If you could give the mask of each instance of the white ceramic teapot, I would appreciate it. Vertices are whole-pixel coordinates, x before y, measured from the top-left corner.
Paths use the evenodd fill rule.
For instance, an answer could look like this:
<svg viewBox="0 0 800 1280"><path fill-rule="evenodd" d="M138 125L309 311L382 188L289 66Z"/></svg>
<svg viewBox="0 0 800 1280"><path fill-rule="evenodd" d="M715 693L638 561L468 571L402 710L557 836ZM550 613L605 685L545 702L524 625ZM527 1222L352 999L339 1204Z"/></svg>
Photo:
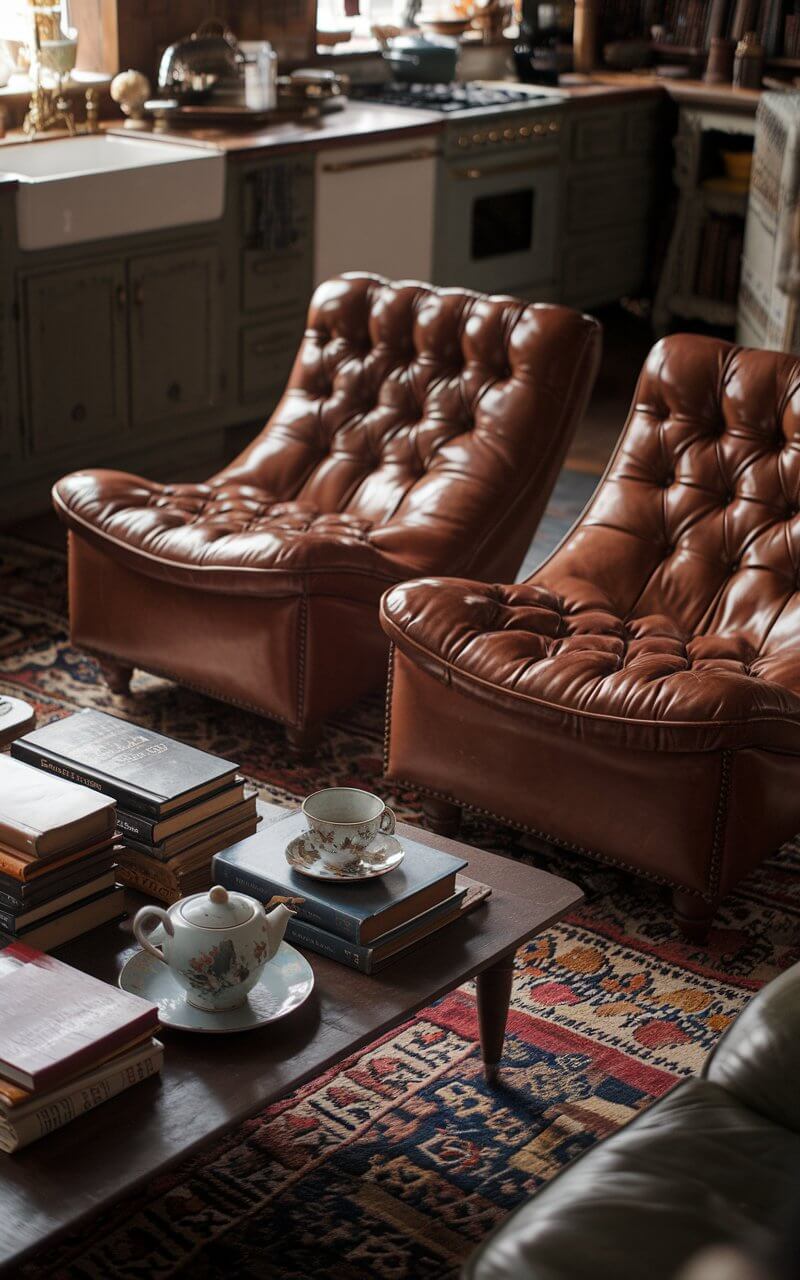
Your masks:
<svg viewBox="0 0 800 1280"><path fill-rule="evenodd" d="M267 914L257 899L216 886L206 893L195 894L176 903L167 910L149 904L138 911L133 922L133 932L141 946L170 968L175 978L186 990L188 1003L205 1011L224 1011L243 1004L267 963L277 952L293 912L281 903ZM162 949L157 948L143 930L149 918L157 918L164 929Z"/></svg>

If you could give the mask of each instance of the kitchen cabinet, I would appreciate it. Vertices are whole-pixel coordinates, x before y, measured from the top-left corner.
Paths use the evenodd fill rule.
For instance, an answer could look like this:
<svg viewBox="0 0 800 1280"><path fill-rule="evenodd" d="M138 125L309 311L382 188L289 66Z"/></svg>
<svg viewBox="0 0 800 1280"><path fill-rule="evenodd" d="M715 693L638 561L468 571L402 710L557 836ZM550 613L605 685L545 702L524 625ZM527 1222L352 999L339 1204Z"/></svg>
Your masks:
<svg viewBox="0 0 800 1280"><path fill-rule="evenodd" d="M314 242L314 282L320 282L347 270L371 271L392 279L430 280L433 275L434 208L436 185L436 148L432 139L424 138L418 141L392 142L322 151L317 158L316 219Z"/></svg>
<svg viewBox="0 0 800 1280"><path fill-rule="evenodd" d="M133 257L128 264L129 287L131 416L134 426L145 428L184 415L212 408L220 395L219 336L219 304L220 256L215 246L198 246L186 252L170 252Z"/></svg>
<svg viewBox="0 0 800 1280"><path fill-rule="evenodd" d="M119 260L65 270L25 273L22 283L28 441L32 454L45 454L112 437L126 430L129 424L126 347L127 321L124 266Z"/></svg>
<svg viewBox="0 0 800 1280"><path fill-rule="evenodd" d="M559 300L572 306L590 308L649 291L647 276L656 194L661 107L659 99L619 104L596 110L576 106L567 116L561 196L562 213L559 249Z"/></svg>

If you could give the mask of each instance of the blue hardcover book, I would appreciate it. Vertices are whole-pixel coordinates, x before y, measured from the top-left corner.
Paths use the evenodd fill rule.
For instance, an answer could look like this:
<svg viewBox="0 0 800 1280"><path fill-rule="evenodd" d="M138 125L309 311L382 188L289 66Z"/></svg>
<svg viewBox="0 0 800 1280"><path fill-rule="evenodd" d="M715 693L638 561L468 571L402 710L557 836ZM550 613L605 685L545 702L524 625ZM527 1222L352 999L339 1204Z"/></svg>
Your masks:
<svg viewBox="0 0 800 1280"><path fill-rule="evenodd" d="M369 975L376 973L403 952L423 941L430 935L462 914L467 887L464 882L451 897L385 934L374 944L358 944L342 938L304 920L294 918L287 924L286 941L311 950Z"/></svg>
<svg viewBox="0 0 800 1280"><path fill-rule="evenodd" d="M274 895L296 896L305 899L298 910L297 918L348 941L363 945L371 942L454 895L456 875L467 866L467 862L403 836L405 857L400 866L385 876L359 882L325 882L298 874L287 863L284 853L289 841L306 830L306 821L301 812L295 812L217 854L213 860L213 875L217 883L266 901Z"/></svg>

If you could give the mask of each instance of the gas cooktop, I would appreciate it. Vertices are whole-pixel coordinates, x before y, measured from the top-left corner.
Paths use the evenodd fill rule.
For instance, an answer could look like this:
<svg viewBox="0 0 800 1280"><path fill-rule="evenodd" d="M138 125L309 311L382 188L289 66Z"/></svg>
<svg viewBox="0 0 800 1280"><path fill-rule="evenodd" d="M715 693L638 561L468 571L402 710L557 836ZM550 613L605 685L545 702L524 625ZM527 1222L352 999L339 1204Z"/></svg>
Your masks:
<svg viewBox="0 0 800 1280"><path fill-rule="evenodd" d="M556 100L553 95L498 85L454 82L447 84L381 82L377 83L353 83L348 91L350 99L370 103L451 113L492 108L550 105Z"/></svg>

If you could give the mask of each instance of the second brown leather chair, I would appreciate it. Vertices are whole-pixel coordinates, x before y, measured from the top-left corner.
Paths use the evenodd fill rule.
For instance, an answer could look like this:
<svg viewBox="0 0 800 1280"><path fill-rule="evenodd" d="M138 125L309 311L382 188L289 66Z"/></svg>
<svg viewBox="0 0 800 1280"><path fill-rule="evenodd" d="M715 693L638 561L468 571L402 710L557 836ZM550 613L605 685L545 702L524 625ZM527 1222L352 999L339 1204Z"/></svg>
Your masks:
<svg viewBox="0 0 800 1280"><path fill-rule="evenodd" d="M333 280L317 289L287 391L264 430L240 457L206 483L163 485L115 471L85 471L66 477L54 487L55 508L70 530L70 622L74 644L101 657L113 688L123 692L136 666L284 722L295 745L306 746L322 719L385 680L388 645L378 623L378 602L387 585L424 573L463 573L485 579L515 574L536 527L593 383L599 355L599 325L568 309L358 275Z"/></svg>
<svg viewBox="0 0 800 1280"><path fill-rule="evenodd" d="M383 600L383 625L394 646L387 752L388 774L427 791L432 815L442 828L455 825L462 803L507 821L569 850L591 854L674 887L677 913L687 933L701 934L722 894L800 829L800 362L785 355L737 348L713 339L678 335L655 346L641 375L624 435L590 506L553 555L524 584L487 586L474 581L429 579L392 588Z"/></svg>

